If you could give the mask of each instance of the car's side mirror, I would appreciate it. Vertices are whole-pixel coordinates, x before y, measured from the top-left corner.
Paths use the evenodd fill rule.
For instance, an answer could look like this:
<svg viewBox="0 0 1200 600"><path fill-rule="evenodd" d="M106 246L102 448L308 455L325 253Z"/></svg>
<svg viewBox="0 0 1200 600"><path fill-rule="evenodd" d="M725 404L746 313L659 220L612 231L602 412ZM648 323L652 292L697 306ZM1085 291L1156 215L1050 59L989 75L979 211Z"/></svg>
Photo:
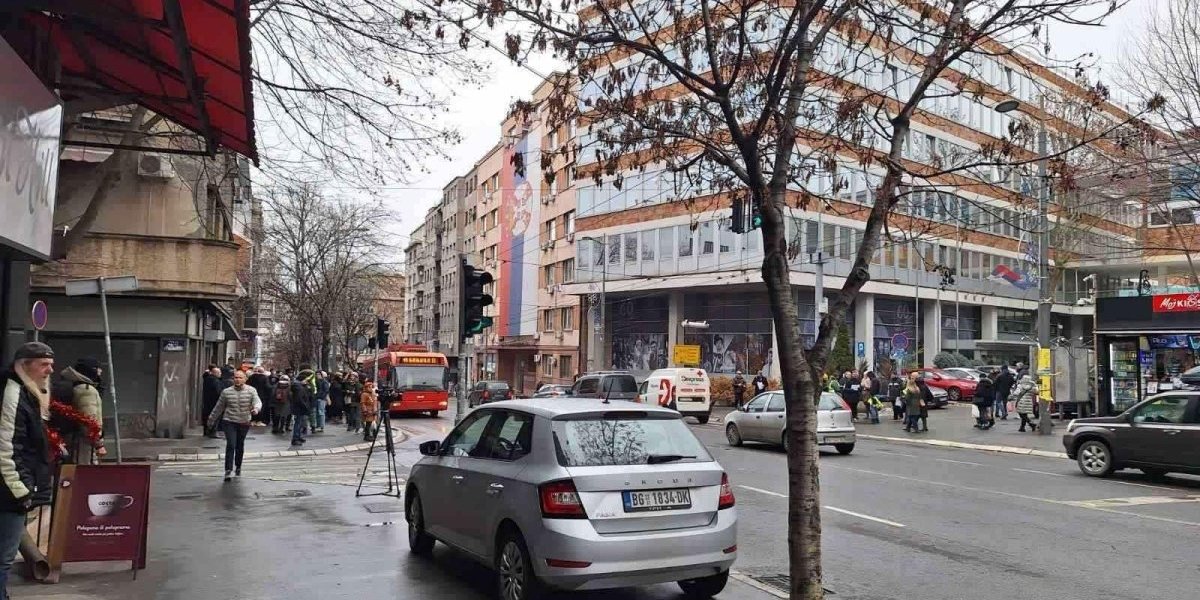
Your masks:
<svg viewBox="0 0 1200 600"><path fill-rule="evenodd" d="M440 442L436 440L429 441L419 444L419 452L425 456L436 456L440 450Z"/></svg>

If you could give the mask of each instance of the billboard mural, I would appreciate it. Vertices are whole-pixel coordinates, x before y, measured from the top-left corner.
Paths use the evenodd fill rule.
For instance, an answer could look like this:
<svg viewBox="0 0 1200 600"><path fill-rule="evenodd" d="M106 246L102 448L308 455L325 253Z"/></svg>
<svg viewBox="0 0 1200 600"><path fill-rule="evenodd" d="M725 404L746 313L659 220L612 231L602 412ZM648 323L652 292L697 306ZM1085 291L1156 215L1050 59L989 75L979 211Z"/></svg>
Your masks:
<svg viewBox="0 0 1200 600"><path fill-rule="evenodd" d="M622 370L639 371L649 371L666 367L668 363L667 335L663 334L637 333L613 334L612 342L613 364L614 368Z"/></svg>
<svg viewBox="0 0 1200 600"><path fill-rule="evenodd" d="M711 374L734 374L739 370L746 374L753 375L761 374L770 377L773 358L771 334L745 333L707 333L699 334L689 333L685 335L687 343L701 346L701 367Z"/></svg>
<svg viewBox="0 0 1200 600"><path fill-rule="evenodd" d="M497 336L518 336L535 335L537 331L538 274L537 251L539 247L540 199L540 151L535 142L537 138L531 133L527 133L504 149L504 167L501 174L500 241L498 250L499 276L496 283L498 311Z"/></svg>

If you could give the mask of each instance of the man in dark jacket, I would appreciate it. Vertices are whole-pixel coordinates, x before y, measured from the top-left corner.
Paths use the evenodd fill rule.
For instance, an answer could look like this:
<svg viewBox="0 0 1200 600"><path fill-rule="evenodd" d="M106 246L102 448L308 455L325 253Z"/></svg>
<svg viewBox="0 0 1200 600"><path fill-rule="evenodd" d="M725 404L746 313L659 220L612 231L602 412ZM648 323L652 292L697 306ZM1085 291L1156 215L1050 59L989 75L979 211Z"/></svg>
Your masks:
<svg viewBox="0 0 1200 600"><path fill-rule="evenodd" d="M747 383L744 378L742 372L739 370L732 382L732 387L736 409L740 410L743 405L745 392L747 387Z"/></svg>
<svg viewBox="0 0 1200 600"><path fill-rule="evenodd" d="M291 413L294 417L292 441L291 445L296 448L306 442L303 436L306 431L309 416L312 410L315 392L311 386L315 386L315 376L311 370L303 369L291 383Z"/></svg>
<svg viewBox="0 0 1200 600"><path fill-rule="evenodd" d="M1007 400L1012 388L1016 382L1015 376L1006 364L1000 367L999 373L995 378L993 384L995 414L1002 420L1006 420L1008 415L1007 406Z"/></svg>
<svg viewBox="0 0 1200 600"><path fill-rule="evenodd" d="M982 429L988 429L994 424L994 420L991 415L991 411L995 400L994 384L992 378L994 374L985 373L977 383L975 395L973 404L977 407L979 415L976 420L975 428Z"/></svg>
<svg viewBox="0 0 1200 600"><path fill-rule="evenodd" d="M345 394L343 376L342 372L335 372L331 380L329 391L330 404L327 414L332 423L340 424L345 413Z"/></svg>
<svg viewBox="0 0 1200 600"><path fill-rule="evenodd" d="M207 425L209 418L211 412L217 403L221 392L223 388L220 379L220 370L214 365L209 365L209 370L202 376L202 410L201 419L204 424L204 433L205 437L216 438L215 428L211 428Z"/></svg>
<svg viewBox="0 0 1200 600"><path fill-rule="evenodd" d="M256 392L263 407L263 409L253 419L264 424L271 424L271 418L272 390L273 386L270 380L262 366L256 366L253 373L248 377L247 382Z"/></svg>
<svg viewBox="0 0 1200 600"><path fill-rule="evenodd" d="M17 349L12 367L2 375L3 390L0 408L0 489L0 598L7 599L7 582L12 563L26 528L26 514L33 509L50 503L52 491L49 445L43 418L49 414L49 378L53 371L54 353L48 345L38 342L29 342Z"/></svg>

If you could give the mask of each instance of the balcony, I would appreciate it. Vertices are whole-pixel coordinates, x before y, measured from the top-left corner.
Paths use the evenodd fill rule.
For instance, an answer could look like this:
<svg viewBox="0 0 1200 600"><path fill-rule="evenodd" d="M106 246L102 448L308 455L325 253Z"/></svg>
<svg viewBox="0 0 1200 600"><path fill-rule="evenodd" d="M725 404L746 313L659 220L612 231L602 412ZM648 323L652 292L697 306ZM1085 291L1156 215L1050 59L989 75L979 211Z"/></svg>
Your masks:
<svg viewBox="0 0 1200 600"><path fill-rule="evenodd" d="M237 297L238 244L231 242L195 238L103 233L89 233L63 261L45 264L35 268L32 279L34 288L44 290L64 287L65 280L103 276L135 275L139 281L141 295L229 301Z"/></svg>

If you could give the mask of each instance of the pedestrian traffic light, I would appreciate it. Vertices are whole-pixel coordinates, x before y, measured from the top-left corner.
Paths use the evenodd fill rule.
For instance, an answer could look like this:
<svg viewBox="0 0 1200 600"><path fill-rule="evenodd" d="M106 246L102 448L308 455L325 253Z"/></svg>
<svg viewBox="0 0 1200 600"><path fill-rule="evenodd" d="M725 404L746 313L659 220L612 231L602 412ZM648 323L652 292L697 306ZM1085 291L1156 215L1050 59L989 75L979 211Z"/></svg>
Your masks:
<svg viewBox="0 0 1200 600"><path fill-rule="evenodd" d="M375 339L377 340L379 348L386 348L389 341L390 321L381 318L377 318L376 331Z"/></svg>
<svg viewBox="0 0 1200 600"><path fill-rule="evenodd" d="M730 229L732 232L741 234L761 228L763 222L761 210L759 205L740 196L736 196L733 200L732 205L732 216Z"/></svg>
<svg viewBox="0 0 1200 600"><path fill-rule="evenodd" d="M461 268L459 305L460 325L459 329L461 339L466 339L483 332L487 328L492 326L493 318L483 315L485 307L493 304L493 298L484 291L485 286L493 282L494 278L490 273L478 269L468 264L466 260L461 259Z"/></svg>
<svg viewBox="0 0 1200 600"><path fill-rule="evenodd" d="M762 213L759 207L757 205L752 208L749 231L755 230L761 228L763 223Z"/></svg>

